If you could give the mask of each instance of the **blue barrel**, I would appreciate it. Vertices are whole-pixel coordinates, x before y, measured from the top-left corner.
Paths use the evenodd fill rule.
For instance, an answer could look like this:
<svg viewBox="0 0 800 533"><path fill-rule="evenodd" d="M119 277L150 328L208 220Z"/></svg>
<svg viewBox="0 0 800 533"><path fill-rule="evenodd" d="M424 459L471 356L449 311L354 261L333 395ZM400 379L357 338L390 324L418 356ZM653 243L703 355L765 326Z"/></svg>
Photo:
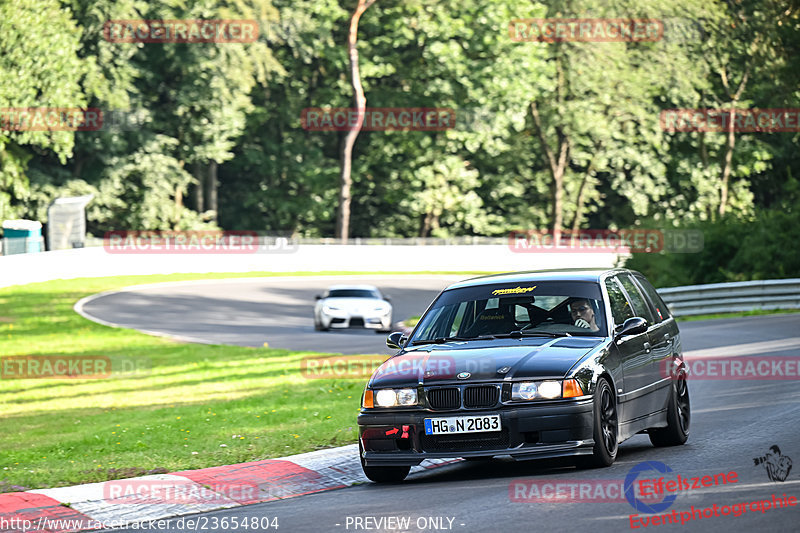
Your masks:
<svg viewBox="0 0 800 533"><path fill-rule="evenodd" d="M23 253L34 253L43 251L43 242L40 223L35 221L23 220L8 220L3 222L3 255L11 255Z"/></svg>

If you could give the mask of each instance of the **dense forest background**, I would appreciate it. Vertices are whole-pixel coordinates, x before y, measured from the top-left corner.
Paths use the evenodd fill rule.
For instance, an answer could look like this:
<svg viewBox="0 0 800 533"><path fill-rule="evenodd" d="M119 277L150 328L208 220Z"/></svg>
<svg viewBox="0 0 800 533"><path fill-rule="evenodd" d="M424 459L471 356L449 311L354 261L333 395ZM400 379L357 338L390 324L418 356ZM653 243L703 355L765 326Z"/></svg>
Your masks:
<svg viewBox="0 0 800 533"><path fill-rule="evenodd" d="M378 0L361 17L358 29L359 65L368 107L446 107L456 110L457 127L446 131L362 131L353 150L351 237L503 236L511 230L542 228L702 227L707 232L705 253L672 258L636 257L632 263L670 285L683 269L696 282L798 274L798 133L665 132L659 121L661 110L677 108L800 108L800 8L793 2L766 0L558 0L545 3L515 0ZM353 98L348 66L347 31L357 0L215 0L146 2L139 0L0 0L0 108L33 106L96 107L123 117L93 132L0 132L0 219L29 218L46 222L46 207L56 196L95 194L87 210L89 231L221 228L325 237L334 235L339 197L340 148L345 132L305 131L299 120L304 107L351 107ZM121 19L255 19L261 31L257 43L181 44L111 43L103 38L103 23ZM655 42L514 42L509 35L509 21L529 17L663 19L664 38Z"/></svg>

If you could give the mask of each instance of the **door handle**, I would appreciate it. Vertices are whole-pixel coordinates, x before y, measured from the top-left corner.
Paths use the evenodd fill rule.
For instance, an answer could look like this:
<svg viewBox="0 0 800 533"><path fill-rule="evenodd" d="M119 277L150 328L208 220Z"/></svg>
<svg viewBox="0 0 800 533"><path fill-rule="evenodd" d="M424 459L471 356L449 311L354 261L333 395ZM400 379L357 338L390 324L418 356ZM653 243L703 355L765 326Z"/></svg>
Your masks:
<svg viewBox="0 0 800 533"><path fill-rule="evenodd" d="M647 352L649 353L651 349L651 344L648 342L644 342L644 347L646 351Z"/></svg>

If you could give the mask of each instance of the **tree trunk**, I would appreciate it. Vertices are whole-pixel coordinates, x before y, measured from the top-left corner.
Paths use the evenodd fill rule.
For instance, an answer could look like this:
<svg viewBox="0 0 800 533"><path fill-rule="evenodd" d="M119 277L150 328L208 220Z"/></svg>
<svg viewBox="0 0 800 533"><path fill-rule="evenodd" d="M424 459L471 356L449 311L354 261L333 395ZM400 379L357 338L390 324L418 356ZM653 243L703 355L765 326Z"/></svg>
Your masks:
<svg viewBox="0 0 800 533"><path fill-rule="evenodd" d="M583 210L585 199L585 191L589 177L589 171L587 171L582 180L578 193L576 201L576 209L573 221L571 235L574 237L579 231L583 216Z"/></svg>
<svg viewBox="0 0 800 533"><path fill-rule="evenodd" d="M719 210L718 211L720 216L724 216L727 206L729 181L731 170L733 152L735 144L735 125L736 106L742 95L747 84L752 63L749 63L746 69L735 93L731 95L727 71L724 67L720 72L720 76L724 87L729 94L730 100L730 109L731 109L728 126L728 132L722 170L722 179Z"/></svg>
<svg viewBox="0 0 800 533"><path fill-rule="evenodd" d="M363 124L366 105L366 100L361 82L358 61L357 39L358 23L361 16L376 0L358 0L358 4L351 18L348 36L348 46L351 81L354 92L354 102L357 115L356 125L349 129L342 142L340 154L340 184L339 205L336 228L336 237L346 244L349 234L352 177L351 175L353 146Z"/></svg>
<svg viewBox="0 0 800 533"><path fill-rule="evenodd" d="M554 152L548 144L541 121L536 103L531 102L531 111L541 145L545 155L547 165L553 181L551 189L552 201L553 238L557 245L560 240L561 232L563 225L563 188L564 176L569 148L569 143L560 128L556 128L558 156L557 160Z"/></svg>
<svg viewBox="0 0 800 533"><path fill-rule="evenodd" d="M193 185L194 207L198 214L204 212L204 184L205 182L201 164L198 162L193 164L193 175L196 181L197 182Z"/></svg>
<svg viewBox="0 0 800 533"><path fill-rule="evenodd" d="M592 157L588 164L581 183L576 200L576 210L572 225L572 238L578 233L583 217L583 211L585 200L585 191L591 179L591 174L593 171L596 157L602 146L602 143L596 143Z"/></svg>
<svg viewBox="0 0 800 533"><path fill-rule="evenodd" d="M212 219L215 223L218 218L218 162L211 160L207 169L207 179L205 184L206 188L205 190L206 208L214 212Z"/></svg>
<svg viewBox="0 0 800 533"><path fill-rule="evenodd" d="M731 171L732 158L735 142L734 122L736 111L733 107L730 114L730 121L728 127L728 132L722 170L722 179L719 210L719 215L724 217L728 198L729 179Z"/></svg>

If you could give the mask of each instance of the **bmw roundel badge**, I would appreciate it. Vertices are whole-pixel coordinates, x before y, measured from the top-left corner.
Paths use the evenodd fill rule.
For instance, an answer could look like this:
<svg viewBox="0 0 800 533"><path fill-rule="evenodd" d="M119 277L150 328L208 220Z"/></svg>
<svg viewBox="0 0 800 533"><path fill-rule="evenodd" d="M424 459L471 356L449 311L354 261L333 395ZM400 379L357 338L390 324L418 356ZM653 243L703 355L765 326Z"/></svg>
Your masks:
<svg viewBox="0 0 800 533"><path fill-rule="evenodd" d="M463 380L468 379L471 375L471 373L469 372L462 372L456 375L457 379Z"/></svg>

